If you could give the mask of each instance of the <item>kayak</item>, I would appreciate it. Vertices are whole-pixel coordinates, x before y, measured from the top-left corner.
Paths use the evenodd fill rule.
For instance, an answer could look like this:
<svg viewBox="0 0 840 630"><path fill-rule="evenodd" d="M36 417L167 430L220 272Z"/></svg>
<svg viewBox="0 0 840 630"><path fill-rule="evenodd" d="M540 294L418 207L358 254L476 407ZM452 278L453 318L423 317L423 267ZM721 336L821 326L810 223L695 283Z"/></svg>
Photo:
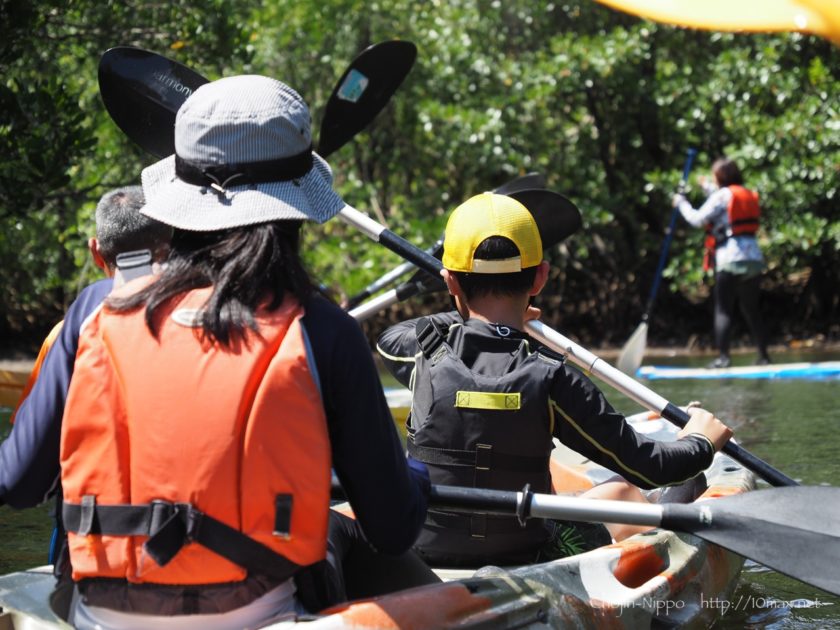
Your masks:
<svg viewBox="0 0 840 630"><path fill-rule="evenodd" d="M840 378L840 361L827 361L825 362L808 362L764 365L760 366L739 366L724 368L683 367L665 366L642 366L637 372L637 376L653 380L658 379L731 379L735 378L746 379L836 379Z"/></svg>
<svg viewBox="0 0 840 630"><path fill-rule="evenodd" d="M708 627L723 611L707 602L728 601L736 585L745 559L694 536L655 529L586 553L546 563L516 567L487 567L477 570L438 570L443 583L415 588L367 600L347 603L302 619L281 620L267 627L280 630L306 623L306 628L418 628L467 627L518 628L524 627L639 628L655 625ZM49 566L0 576L0 628L69 628L49 607L49 596L54 583ZM614 475L559 444L552 454L552 476L556 490L570 492L581 491ZM708 486L699 501L751 491L755 486L755 477L732 459L719 453L706 473ZM676 429L669 423L646 412L630 418L633 429L657 439L675 440ZM406 410L407 394L397 390L388 394L395 416ZM648 498L655 501L658 490L653 490Z"/></svg>

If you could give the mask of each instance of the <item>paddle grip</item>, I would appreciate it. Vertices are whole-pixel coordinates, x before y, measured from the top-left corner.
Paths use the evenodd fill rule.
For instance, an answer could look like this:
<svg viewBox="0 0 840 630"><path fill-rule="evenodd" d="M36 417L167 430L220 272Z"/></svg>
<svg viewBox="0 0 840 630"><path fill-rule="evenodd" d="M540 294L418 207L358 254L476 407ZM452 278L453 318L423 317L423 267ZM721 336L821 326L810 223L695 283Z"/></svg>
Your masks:
<svg viewBox="0 0 840 630"><path fill-rule="evenodd" d="M724 453L774 486L795 486L799 485L796 481L768 464L748 451L732 440L731 440L720 450ZM682 429L691 418L687 412L669 402L659 414Z"/></svg>
<svg viewBox="0 0 840 630"><path fill-rule="evenodd" d="M435 278L439 278L442 267L441 261L428 253L418 248L399 236L389 230L385 229L378 236L378 241L392 251L410 261L423 270Z"/></svg>
<svg viewBox="0 0 840 630"><path fill-rule="evenodd" d="M696 505L690 504L666 504L662 506L662 511L661 528L677 531L696 534L704 531L709 528L712 524L711 514L707 511Z"/></svg>
<svg viewBox="0 0 840 630"><path fill-rule="evenodd" d="M510 491L491 490L476 488L467 488L438 485L432 485L429 497L429 505L438 508L445 508L456 509L460 511L477 511L485 513L503 515L517 515L521 493ZM523 515L526 519L528 514Z"/></svg>

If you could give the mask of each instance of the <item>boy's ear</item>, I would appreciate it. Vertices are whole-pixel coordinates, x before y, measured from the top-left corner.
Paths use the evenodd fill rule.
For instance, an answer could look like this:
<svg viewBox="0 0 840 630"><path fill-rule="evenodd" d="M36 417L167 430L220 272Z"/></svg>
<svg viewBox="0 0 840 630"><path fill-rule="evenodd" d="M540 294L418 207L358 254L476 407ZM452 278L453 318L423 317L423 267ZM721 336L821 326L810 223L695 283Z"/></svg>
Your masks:
<svg viewBox="0 0 840 630"><path fill-rule="evenodd" d="M455 308L464 320L469 319L469 309L459 281L456 276L444 268L441 272L449 293L452 297Z"/></svg>
<svg viewBox="0 0 840 630"><path fill-rule="evenodd" d="M547 261L543 260L538 267L537 270L532 287L529 293L530 296L536 296L542 291L548 279L548 275L550 267Z"/></svg>
<svg viewBox="0 0 840 630"><path fill-rule="evenodd" d="M445 269L441 269L441 275L446 285L448 291L450 295L457 296L461 293L460 285L457 278L451 273Z"/></svg>

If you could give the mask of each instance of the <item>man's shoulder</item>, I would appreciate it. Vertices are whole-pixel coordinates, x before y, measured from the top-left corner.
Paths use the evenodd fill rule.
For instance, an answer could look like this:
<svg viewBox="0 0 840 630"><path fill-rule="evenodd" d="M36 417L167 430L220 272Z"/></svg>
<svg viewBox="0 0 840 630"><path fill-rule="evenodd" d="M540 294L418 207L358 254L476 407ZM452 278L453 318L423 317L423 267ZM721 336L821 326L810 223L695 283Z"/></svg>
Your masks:
<svg viewBox="0 0 840 630"><path fill-rule="evenodd" d="M112 279L104 279L95 282L85 287L69 307L64 319L65 323L61 335L70 335L77 340L84 322L98 309L111 292L113 284Z"/></svg>
<svg viewBox="0 0 840 630"><path fill-rule="evenodd" d="M113 288L113 280L109 278L105 278L92 283L83 288L77 297L71 305L69 309L80 308L91 308L96 306L105 300L111 292Z"/></svg>

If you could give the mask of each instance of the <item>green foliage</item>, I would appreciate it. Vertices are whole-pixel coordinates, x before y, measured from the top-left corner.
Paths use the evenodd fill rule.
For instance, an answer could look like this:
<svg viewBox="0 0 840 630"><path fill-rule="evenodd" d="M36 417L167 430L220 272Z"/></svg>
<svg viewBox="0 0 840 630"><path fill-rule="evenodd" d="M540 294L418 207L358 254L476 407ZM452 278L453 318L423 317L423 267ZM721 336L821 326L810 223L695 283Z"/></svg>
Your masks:
<svg viewBox="0 0 840 630"><path fill-rule="evenodd" d="M166 3L27 0L0 0L0 147L0 261L4 270L4 290L0 296L0 332L4 337L32 332L36 337L55 322L74 295L86 262L85 240L93 234L92 210L99 197L110 188L139 181L139 169L151 160L125 139L105 113L98 95L96 70L100 54L114 45L134 45L162 51L210 73L223 74L230 63L247 59L250 53L245 44L252 29L247 28L253 3L238 2L234 11L222 0L180 1Z"/></svg>
<svg viewBox="0 0 840 630"><path fill-rule="evenodd" d="M761 192L765 218L762 240L769 263L772 296L794 310L795 325L826 333L840 313L840 231L837 214L840 126L838 114L838 50L822 40L798 35L731 35L682 30L638 20L591 2L471 0L374 0L231 2L208 0L159 3L0 1L0 61L3 65L0 132L0 260L13 290L0 297L1 329L18 330L56 316L78 283L92 204L108 187L137 181L139 169L152 160L127 142L103 112L97 96L95 69L99 54L111 45L132 43L170 55L211 77L251 71L277 77L298 89L312 107L316 129L331 89L350 59L370 43L397 37L417 43L418 63L389 106L359 138L330 157L338 188L349 204L371 214L417 245L427 246L441 235L448 212L464 199L533 169L545 174L551 187L574 199L584 214L584 230L548 256L555 265L543 304L548 321L591 343L622 343L640 318L671 211L670 201L688 146L700 149L695 173L707 173L711 160L725 153L738 159L750 185ZM320 281L350 295L401 261L337 220L307 229L307 260ZM705 316L694 306L709 293L699 269L701 233L679 225L650 334L684 336L709 329ZM773 334L802 332L780 323ZM697 204L703 200L695 190L688 193Z"/></svg>

